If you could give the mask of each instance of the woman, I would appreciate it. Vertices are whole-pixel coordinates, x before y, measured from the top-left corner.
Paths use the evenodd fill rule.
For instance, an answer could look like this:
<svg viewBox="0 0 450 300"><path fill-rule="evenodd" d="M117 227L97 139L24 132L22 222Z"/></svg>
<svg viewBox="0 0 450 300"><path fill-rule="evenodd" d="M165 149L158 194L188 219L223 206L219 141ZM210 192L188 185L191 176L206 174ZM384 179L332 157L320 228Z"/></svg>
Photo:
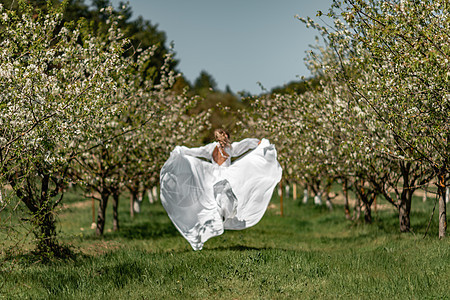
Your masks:
<svg viewBox="0 0 450 300"><path fill-rule="evenodd" d="M216 129L214 133L216 142L197 148L189 148L182 146L176 146L161 171L160 177L161 189L161 201L174 225L195 250L201 250L205 242L210 238L222 234L224 229L239 230L253 226L261 219L268 205L274 188L281 178L282 171L277 159L277 154L274 146L265 139L260 140L248 138L231 144L229 135L224 129ZM237 157L243 156L231 163L231 157Z"/></svg>

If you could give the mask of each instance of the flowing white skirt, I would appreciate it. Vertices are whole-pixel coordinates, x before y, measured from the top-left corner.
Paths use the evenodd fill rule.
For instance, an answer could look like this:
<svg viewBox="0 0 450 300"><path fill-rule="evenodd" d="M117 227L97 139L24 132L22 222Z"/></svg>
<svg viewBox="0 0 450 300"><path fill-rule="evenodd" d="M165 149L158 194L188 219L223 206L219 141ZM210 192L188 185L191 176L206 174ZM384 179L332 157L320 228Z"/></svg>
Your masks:
<svg viewBox="0 0 450 300"><path fill-rule="evenodd" d="M174 225L195 250L200 250L209 238L223 234L224 229L239 230L253 226L261 219L269 203L276 184L281 180L282 170L277 160L276 148L267 139L262 139L260 145L242 157L235 161L228 167L219 166L195 157L183 154L183 150L177 146L164 165L160 173L161 195L161 201Z"/></svg>

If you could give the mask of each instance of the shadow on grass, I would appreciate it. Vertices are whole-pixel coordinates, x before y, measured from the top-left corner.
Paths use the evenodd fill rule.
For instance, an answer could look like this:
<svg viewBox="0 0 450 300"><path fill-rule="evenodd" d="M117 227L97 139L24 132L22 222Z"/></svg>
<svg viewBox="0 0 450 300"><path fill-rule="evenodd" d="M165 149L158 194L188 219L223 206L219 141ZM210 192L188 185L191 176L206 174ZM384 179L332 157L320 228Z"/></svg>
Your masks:
<svg viewBox="0 0 450 300"><path fill-rule="evenodd" d="M131 222L123 222L120 226L120 230L113 232L104 232L104 235L101 237L96 236L95 234L84 237L84 239L89 240L95 240L100 239L109 240L113 240L117 238L122 238L131 240L135 239L138 240L142 240L157 239L171 237L176 236L180 234L177 230L172 223L167 222L163 222L152 220L147 221Z"/></svg>
<svg viewBox="0 0 450 300"><path fill-rule="evenodd" d="M243 245L234 245L232 246L221 246L208 249L204 249L207 251L249 251L253 250L260 251L264 250L273 249L272 247L255 247Z"/></svg>
<svg viewBox="0 0 450 300"><path fill-rule="evenodd" d="M118 233L119 236L124 238L131 239L152 239L163 238L167 237L176 236L180 234L172 223L162 222L148 221L146 222L141 222L137 224L132 223L128 223L123 225Z"/></svg>
<svg viewBox="0 0 450 300"><path fill-rule="evenodd" d="M26 267L32 266L36 264L50 265L54 264L65 263L69 261L75 261L84 256L83 254L79 252L77 248L69 244L59 243L58 248L53 251L55 252L45 252L47 253L38 252L34 249L30 250L26 249L12 249L6 252L0 259L0 275L7 270L8 267L5 268L6 264L10 267L16 264Z"/></svg>
<svg viewBox="0 0 450 300"><path fill-rule="evenodd" d="M411 232L401 232L400 227L398 214L392 213L383 213L376 217L372 225L376 226L376 228L386 234L420 234L418 235L424 234L427 228L431 213L424 211L415 212L411 212L410 219ZM432 221L430 225L430 230L434 230L439 227L436 216Z"/></svg>

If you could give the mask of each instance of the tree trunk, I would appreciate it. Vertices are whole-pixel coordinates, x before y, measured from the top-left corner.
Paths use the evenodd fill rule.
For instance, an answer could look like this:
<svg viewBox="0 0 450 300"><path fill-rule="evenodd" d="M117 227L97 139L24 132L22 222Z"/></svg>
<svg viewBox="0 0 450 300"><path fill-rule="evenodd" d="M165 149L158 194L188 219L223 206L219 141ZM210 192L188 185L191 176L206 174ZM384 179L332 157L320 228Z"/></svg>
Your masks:
<svg viewBox="0 0 450 300"><path fill-rule="evenodd" d="M411 203L411 199L409 195L406 199L402 200L399 206L398 207L399 215L399 219L400 231L403 232L409 232L410 230L410 217Z"/></svg>
<svg viewBox="0 0 450 300"><path fill-rule="evenodd" d="M286 198L289 198L290 196L290 186L288 182L287 183L285 187L285 190Z"/></svg>
<svg viewBox="0 0 450 300"><path fill-rule="evenodd" d="M357 198L363 203L364 207L364 219L366 223L372 223L372 221L371 206L376 196L374 192L372 195L373 199L369 200L369 197L371 193L364 188L364 181L360 180L359 186L355 180L355 186L358 197Z"/></svg>
<svg viewBox="0 0 450 300"><path fill-rule="evenodd" d="M303 199L303 203L306 204L308 200L308 190L306 187L304 190Z"/></svg>
<svg viewBox="0 0 450 300"><path fill-rule="evenodd" d="M439 175L438 182L439 204L439 239L443 239L446 235L447 223L446 216L446 212L445 191L445 180L444 175L445 173L441 171L441 174Z"/></svg>
<svg viewBox="0 0 450 300"><path fill-rule="evenodd" d="M97 223L96 234L99 236L103 235L105 224L106 218L106 210L108 199L110 195L110 192L104 191L102 191L101 196L101 197L98 209L97 219Z"/></svg>
<svg viewBox="0 0 450 300"><path fill-rule="evenodd" d="M113 194L113 231L118 231L119 229L119 220L118 211L119 197L119 193L118 191L114 191Z"/></svg>
<svg viewBox="0 0 450 300"><path fill-rule="evenodd" d="M347 220L351 219L350 212L349 203L348 194L347 179L344 179L343 182L343 192L345 200L344 206L345 212L345 216Z"/></svg>
<svg viewBox="0 0 450 300"><path fill-rule="evenodd" d="M53 206L50 202L49 195L49 187L50 175L41 173L39 173L41 180L41 191L40 195L35 194L33 189L22 189L17 183L16 179L23 174L17 173L13 176L8 176L7 180L11 185L16 195L26 206L29 210L32 217L33 233L36 238L36 252L42 256L47 257L61 254L59 245L56 238L56 221L53 214ZM36 183L29 182L29 177L26 181L29 187Z"/></svg>
<svg viewBox="0 0 450 300"><path fill-rule="evenodd" d="M283 218L283 199L282 186L282 182L281 180L279 184L280 198L280 214Z"/></svg>
<svg viewBox="0 0 450 300"><path fill-rule="evenodd" d="M364 201L364 209L365 207L364 214L364 218L365 222L369 224L373 222L372 221L371 207L370 203L367 202L369 201Z"/></svg>
<svg viewBox="0 0 450 300"><path fill-rule="evenodd" d="M134 218L134 212L135 212L134 208L134 204L137 200L137 194L138 194L137 190L130 190L131 194L130 201L130 217L133 218Z"/></svg>
<svg viewBox="0 0 450 300"><path fill-rule="evenodd" d="M353 220L356 221L360 219L361 213L361 201L359 196L357 195L356 199L355 204L353 215Z"/></svg>
<svg viewBox="0 0 450 300"><path fill-rule="evenodd" d="M446 217L446 204L443 196L445 195L441 194L439 198L439 239L443 239L446 235L447 224Z"/></svg>
<svg viewBox="0 0 450 300"><path fill-rule="evenodd" d="M293 183L293 200L294 202L297 198L297 187L296 183Z"/></svg>
<svg viewBox="0 0 450 300"><path fill-rule="evenodd" d="M326 196L326 202L325 200L327 208L331 211L333 210L333 205L331 201L330 195L331 185L332 187L332 182L329 182L326 188L325 189L325 194L326 192L325 198Z"/></svg>
<svg viewBox="0 0 450 300"><path fill-rule="evenodd" d="M158 197L158 188L159 187L155 186L152 188L152 192L153 196L155 202L157 202L159 198Z"/></svg>
<svg viewBox="0 0 450 300"><path fill-rule="evenodd" d="M322 205L322 201L321 194L322 194L321 192L317 192L315 196L314 197L314 204L317 205Z"/></svg>
<svg viewBox="0 0 450 300"><path fill-rule="evenodd" d="M412 186L414 184L414 180L411 185L410 182L411 162L400 162L400 166L402 174L403 181L403 185L402 192L400 196L400 202L398 207L399 213L399 224L401 232L410 232L410 222L411 200L413 191Z"/></svg>
<svg viewBox="0 0 450 300"><path fill-rule="evenodd" d="M92 193L91 195L91 199L92 217L91 229L95 229L96 228L95 211L95 199Z"/></svg>
<svg viewBox="0 0 450 300"><path fill-rule="evenodd" d="M135 202L134 200L134 203L133 208L135 213L140 213L140 210L141 204L143 200L143 195L144 191L142 190L140 190L137 195L137 198Z"/></svg>
<svg viewBox="0 0 450 300"><path fill-rule="evenodd" d="M354 214L354 220L359 220L361 217L361 211L362 207L360 199L358 198L355 205Z"/></svg>
<svg viewBox="0 0 450 300"><path fill-rule="evenodd" d="M156 202L153 198L152 192L151 189L147 189L147 194L149 201L150 204L154 204L152 203Z"/></svg>
<svg viewBox="0 0 450 300"><path fill-rule="evenodd" d="M38 220L38 224L37 224L39 228L35 234L37 238L37 252L42 254L59 255L59 245L56 238L56 221L52 211L49 209L47 204L39 213Z"/></svg>
<svg viewBox="0 0 450 300"><path fill-rule="evenodd" d="M35 225L36 223L37 227L34 232L37 239L37 252L44 255L48 254L52 256L59 254L59 245L56 238L56 221L54 217L52 204L50 200L49 193L49 185L50 177L47 173L42 176L41 189L41 194L39 199L36 204L39 205L39 208L34 215Z"/></svg>
<svg viewBox="0 0 450 300"><path fill-rule="evenodd" d="M447 187L446 190L445 198L445 202L448 203L450 202L450 187ZM0 195L0 201L1 199L1 193Z"/></svg>

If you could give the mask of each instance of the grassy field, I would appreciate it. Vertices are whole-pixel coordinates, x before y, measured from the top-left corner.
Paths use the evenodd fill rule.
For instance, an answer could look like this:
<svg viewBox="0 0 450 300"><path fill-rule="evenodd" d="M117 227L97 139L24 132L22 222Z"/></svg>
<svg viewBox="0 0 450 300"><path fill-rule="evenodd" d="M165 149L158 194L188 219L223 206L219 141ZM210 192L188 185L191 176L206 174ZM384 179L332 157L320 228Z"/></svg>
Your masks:
<svg viewBox="0 0 450 300"><path fill-rule="evenodd" d="M151 205L145 200L141 213L130 219L128 198L121 199L121 228L119 232L108 231L102 239L95 238L91 227L92 217L91 202L69 194L67 206L60 213L60 239L73 247L78 254L73 260L39 264L23 255L2 262L0 273L0 299L450 299L450 243L448 239L441 241L437 240L437 220L433 220L428 237L422 239L434 204L430 201L423 203L418 197L413 203L412 226L415 233L399 234L397 216L393 208L378 209L374 214L374 223L370 225L358 224L345 220L343 208L337 205L332 213L324 207L285 199L284 216L279 216L279 199L275 196L263 219L255 226L243 231L227 231L221 236L209 240L202 251L194 252L172 225L160 203ZM111 211L108 211L107 229L112 227Z"/></svg>

